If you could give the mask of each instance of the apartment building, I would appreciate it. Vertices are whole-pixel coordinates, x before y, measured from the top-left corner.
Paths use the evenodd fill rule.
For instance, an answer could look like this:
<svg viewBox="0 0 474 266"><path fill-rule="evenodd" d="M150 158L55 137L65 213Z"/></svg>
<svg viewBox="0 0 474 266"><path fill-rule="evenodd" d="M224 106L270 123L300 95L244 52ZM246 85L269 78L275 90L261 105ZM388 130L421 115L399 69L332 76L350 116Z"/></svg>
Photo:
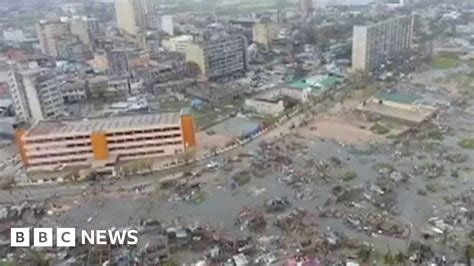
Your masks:
<svg viewBox="0 0 474 266"><path fill-rule="evenodd" d="M22 161L29 170L55 170L66 167L73 166L105 167L112 166L119 161L126 161L179 154L188 149L196 146L194 120L188 112L183 111L179 113L152 114L94 119L79 121L54 121L42 120L27 131L20 130L15 134Z"/></svg>
<svg viewBox="0 0 474 266"><path fill-rule="evenodd" d="M354 26L353 34L352 67L353 70L359 70L367 72L371 72L390 60L399 60L403 58L411 48L412 32L412 16L400 16L372 24L361 26Z"/></svg>
<svg viewBox="0 0 474 266"><path fill-rule="evenodd" d="M36 26L37 35L39 42L41 51L45 54L54 57L58 57L57 41L59 37L69 32L69 24L58 21L40 21Z"/></svg>
<svg viewBox="0 0 474 266"><path fill-rule="evenodd" d="M253 42L257 43L268 49L272 43L272 41L276 39L278 36L278 28L276 24L272 22L259 22L254 25L252 30L253 32Z"/></svg>
<svg viewBox="0 0 474 266"><path fill-rule="evenodd" d="M16 67L8 72L9 86L13 101L15 113L18 121L35 123L37 121L48 118L54 118L63 114L64 110L63 102L58 84L58 82L54 73L51 69L36 67L29 68L21 68Z"/></svg>
<svg viewBox="0 0 474 266"><path fill-rule="evenodd" d="M199 67L201 74L205 76L210 80L214 80L225 79L243 76L247 70L248 66L247 47L247 39L243 36L219 36L219 37L199 43L188 44L186 48L186 61L194 63Z"/></svg>

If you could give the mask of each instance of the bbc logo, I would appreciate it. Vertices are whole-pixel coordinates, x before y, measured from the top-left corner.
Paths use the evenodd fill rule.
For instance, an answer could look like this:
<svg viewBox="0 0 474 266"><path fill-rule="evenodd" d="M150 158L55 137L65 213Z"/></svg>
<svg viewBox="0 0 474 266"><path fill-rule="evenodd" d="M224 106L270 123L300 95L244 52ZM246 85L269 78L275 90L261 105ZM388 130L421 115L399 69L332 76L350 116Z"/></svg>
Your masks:
<svg viewBox="0 0 474 266"><path fill-rule="evenodd" d="M53 247L53 240L54 236L53 232L53 228L33 228L32 232L33 246L38 247ZM31 243L30 239L31 229L29 228L11 228L10 241L11 247L29 247ZM74 247L76 243L76 228L56 228L56 243L55 241L57 247Z"/></svg>
<svg viewBox="0 0 474 266"><path fill-rule="evenodd" d="M10 241L11 247L30 247L31 244L36 247L53 247L53 243L57 247L75 247L78 240L80 241L81 245L103 245L107 244L116 245L135 245L139 242L138 235L139 235L137 230L105 230L101 229L95 230L79 230L79 238L76 240L76 228L49 228L11 228L11 232ZM31 239L33 239L33 243L31 243Z"/></svg>

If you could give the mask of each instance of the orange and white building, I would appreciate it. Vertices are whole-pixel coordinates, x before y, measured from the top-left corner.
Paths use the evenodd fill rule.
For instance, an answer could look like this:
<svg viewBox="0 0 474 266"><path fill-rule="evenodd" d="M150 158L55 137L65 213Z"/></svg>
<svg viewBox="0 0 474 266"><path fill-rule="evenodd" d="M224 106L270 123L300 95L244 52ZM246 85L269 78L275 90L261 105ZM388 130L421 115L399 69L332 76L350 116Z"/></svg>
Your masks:
<svg viewBox="0 0 474 266"><path fill-rule="evenodd" d="M195 129L193 117L189 113L183 112L179 113L170 113L115 117L77 121L40 121L28 130L17 130L16 138L23 164L30 170L57 170L61 168L72 166L109 167L120 161L126 161L147 158L175 155L183 152L187 149L196 146Z"/></svg>

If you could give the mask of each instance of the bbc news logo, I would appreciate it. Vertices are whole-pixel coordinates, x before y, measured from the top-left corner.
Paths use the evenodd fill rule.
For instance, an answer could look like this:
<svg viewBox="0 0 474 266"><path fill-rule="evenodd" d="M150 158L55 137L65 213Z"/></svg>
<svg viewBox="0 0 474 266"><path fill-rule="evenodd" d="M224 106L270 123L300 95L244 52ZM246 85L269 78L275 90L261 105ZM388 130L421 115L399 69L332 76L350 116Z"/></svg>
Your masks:
<svg viewBox="0 0 474 266"><path fill-rule="evenodd" d="M11 247L30 247L31 245L35 247L75 247L79 239L80 245L103 245L107 244L116 245L136 245L138 242L138 230L79 230L80 238L76 239L76 228L49 228L11 228L10 243Z"/></svg>

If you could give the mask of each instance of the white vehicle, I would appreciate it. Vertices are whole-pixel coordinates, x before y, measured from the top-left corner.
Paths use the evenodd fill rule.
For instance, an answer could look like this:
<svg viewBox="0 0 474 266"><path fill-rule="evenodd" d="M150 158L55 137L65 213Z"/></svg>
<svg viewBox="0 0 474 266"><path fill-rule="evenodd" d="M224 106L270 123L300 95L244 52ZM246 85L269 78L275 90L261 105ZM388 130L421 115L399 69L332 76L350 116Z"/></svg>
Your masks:
<svg viewBox="0 0 474 266"><path fill-rule="evenodd" d="M205 166L209 169L215 169L219 167L220 165L220 163L216 161L211 161Z"/></svg>

